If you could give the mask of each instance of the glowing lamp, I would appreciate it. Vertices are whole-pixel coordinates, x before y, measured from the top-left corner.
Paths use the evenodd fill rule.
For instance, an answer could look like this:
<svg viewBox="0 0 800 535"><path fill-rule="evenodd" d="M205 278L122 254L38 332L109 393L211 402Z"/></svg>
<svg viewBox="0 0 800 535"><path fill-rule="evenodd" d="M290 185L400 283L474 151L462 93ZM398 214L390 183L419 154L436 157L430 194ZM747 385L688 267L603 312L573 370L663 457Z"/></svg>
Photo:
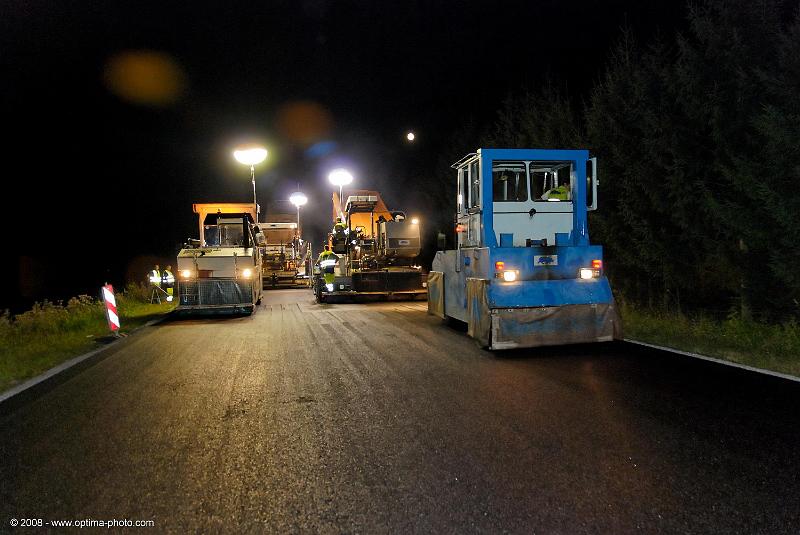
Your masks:
<svg viewBox="0 0 800 535"><path fill-rule="evenodd" d="M292 204L298 208L304 205L309 201L306 195L301 192L295 192L290 195L289 200Z"/></svg>
<svg viewBox="0 0 800 535"><path fill-rule="evenodd" d="M353 181L353 177L351 173L345 169L335 169L329 173L328 178L332 185L341 187L349 184Z"/></svg>
<svg viewBox="0 0 800 535"><path fill-rule="evenodd" d="M260 147L256 147L252 148L235 150L233 154L235 159L240 163L251 166L256 165L264 161L267 156L267 150Z"/></svg>

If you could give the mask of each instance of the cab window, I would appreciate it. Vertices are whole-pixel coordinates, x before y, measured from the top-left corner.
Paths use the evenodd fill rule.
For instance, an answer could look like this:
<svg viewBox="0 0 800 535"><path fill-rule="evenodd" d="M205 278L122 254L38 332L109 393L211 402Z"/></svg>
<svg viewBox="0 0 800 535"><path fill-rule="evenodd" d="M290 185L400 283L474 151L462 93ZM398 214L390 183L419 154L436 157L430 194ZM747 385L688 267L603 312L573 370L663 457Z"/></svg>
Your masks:
<svg viewBox="0 0 800 535"><path fill-rule="evenodd" d="M479 163L477 159L469 165L470 181L471 186L470 201L470 207L476 207L480 205L480 186Z"/></svg>
<svg viewBox="0 0 800 535"><path fill-rule="evenodd" d="M469 171L467 167L463 167L458 170L458 211L464 213L469 205Z"/></svg>
<svg viewBox="0 0 800 535"><path fill-rule="evenodd" d="M531 162L529 171L530 177L531 195L534 201L571 201L572 193L572 167L571 162Z"/></svg>
<svg viewBox="0 0 800 535"><path fill-rule="evenodd" d="M524 162L513 162L495 161L492 166L493 202L523 202L528 200L527 176Z"/></svg>

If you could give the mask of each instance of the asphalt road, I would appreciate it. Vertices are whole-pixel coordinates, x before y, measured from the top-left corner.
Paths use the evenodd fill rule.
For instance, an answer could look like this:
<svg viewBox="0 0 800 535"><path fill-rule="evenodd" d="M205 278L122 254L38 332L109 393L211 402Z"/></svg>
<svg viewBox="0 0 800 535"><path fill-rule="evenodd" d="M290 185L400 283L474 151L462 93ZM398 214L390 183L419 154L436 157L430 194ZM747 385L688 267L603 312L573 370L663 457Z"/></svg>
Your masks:
<svg viewBox="0 0 800 535"><path fill-rule="evenodd" d="M480 350L467 336L425 313L425 302L316 305L309 290L267 292L262 306L253 317L186 319L147 328L108 350L108 357L0 419L0 531L10 531L10 519L111 519L154 520L156 532L401 533L409 532L620 533L800 533L800 384L618 343L493 353Z"/></svg>

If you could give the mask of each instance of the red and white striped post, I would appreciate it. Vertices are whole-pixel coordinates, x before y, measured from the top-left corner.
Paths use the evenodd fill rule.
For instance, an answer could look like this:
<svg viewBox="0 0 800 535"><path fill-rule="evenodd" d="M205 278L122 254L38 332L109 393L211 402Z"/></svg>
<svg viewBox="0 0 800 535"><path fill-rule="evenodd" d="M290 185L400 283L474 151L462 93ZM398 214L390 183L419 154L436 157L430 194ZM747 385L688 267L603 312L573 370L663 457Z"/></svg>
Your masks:
<svg viewBox="0 0 800 535"><path fill-rule="evenodd" d="M113 288L112 284L107 284L103 286L101 291L105 305L109 329L115 334L120 328L120 320L117 311Z"/></svg>

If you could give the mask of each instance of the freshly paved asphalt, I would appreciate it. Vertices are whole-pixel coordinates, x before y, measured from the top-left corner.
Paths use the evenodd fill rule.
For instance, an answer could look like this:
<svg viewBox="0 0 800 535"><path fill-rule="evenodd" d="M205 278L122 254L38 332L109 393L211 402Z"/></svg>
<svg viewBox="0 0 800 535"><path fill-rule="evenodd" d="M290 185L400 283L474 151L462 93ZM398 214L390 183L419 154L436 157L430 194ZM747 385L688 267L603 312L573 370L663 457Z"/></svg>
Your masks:
<svg viewBox="0 0 800 535"><path fill-rule="evenodd" d="M109 349L108 357L0 419L0 531L8 531L10 518L155 520L155 532L402 533L408 532L621 533L798 533L800 524L800 384L616 343L494 353L480 350L467 336L425 313L425 302L316 305L307 290L267 292L263 305L252 317L181 319L145 329Z"/></svg>

